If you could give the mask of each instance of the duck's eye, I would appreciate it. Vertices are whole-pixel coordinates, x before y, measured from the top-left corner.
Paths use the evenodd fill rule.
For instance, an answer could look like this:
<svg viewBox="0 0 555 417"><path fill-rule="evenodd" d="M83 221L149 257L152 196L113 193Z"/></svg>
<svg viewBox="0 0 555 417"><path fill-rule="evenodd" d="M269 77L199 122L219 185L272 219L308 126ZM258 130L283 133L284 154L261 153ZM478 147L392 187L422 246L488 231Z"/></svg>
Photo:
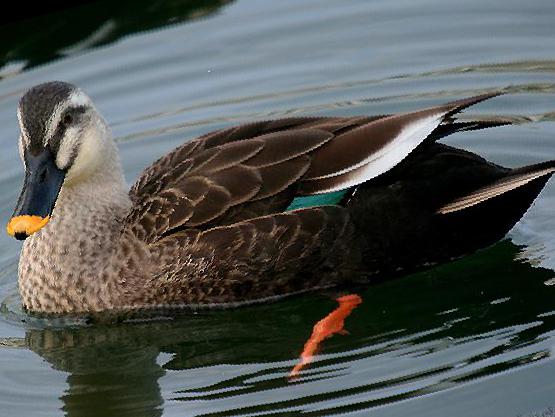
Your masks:
<svg viewBox="0 0 555 417"><path fill-rule="evenodd" d="M62 123L67 126L71 124L73 121L73 116L69 113L67 113L63 116Z"/></svg>

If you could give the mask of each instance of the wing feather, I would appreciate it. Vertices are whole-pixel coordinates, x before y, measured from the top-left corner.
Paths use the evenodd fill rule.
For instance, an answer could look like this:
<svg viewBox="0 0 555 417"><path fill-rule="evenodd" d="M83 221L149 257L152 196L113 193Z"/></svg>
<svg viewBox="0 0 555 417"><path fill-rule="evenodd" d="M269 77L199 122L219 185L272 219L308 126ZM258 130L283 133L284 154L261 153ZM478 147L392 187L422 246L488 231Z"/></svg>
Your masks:
<svg viewBox="0 0 555 417"><path fill-rule="evenodd" d="M310 166L311 159L308 155L305 155L277 164L265 166L259 169L260 174L262 177L262 186L258 194L253 199L254 201L263 199L277 194L297 182L304 174Z"/></svg>
<svg viewBox="0 0 555 417"><path fill-rule="evenodd" d="M419 111L384 117L351 130L336 137L316 152L311 166L303 180L300 193L307 194L318 194L336 191L350 187L372 179L388 171L405 158L430 136L433 131L455 114L469 106L499 94L493 93L478 96Z"/></svg>
<svg viewBox="0 0 555 417"><path fill-rule="evenodd" d="M430 135L443 123L452 123L453 115L463 109L497 94L486 94L414 112L388 116L340 118L296 118L255 122L210 133L185 144L161 158L148 168L129 192L134 204L125 222L142 238L151 243L187 228L203 230L280 212L287 208L295 196L325 193L355 186L389 171L429 138L434 139L439 135ZM282 232L282 239L294 230L300 215L288 221L291 229Z"/></svg>
<svg viewBox="0 0 555 417"><path fill-rule="evenodd" d="M260 168L275 165L308 153L324 144L334 137L332 133L321 130L311 129L297 129L273 133L261 136L257 139L265 141L263 150L249 160L245 163L251 166Z"/></svg>

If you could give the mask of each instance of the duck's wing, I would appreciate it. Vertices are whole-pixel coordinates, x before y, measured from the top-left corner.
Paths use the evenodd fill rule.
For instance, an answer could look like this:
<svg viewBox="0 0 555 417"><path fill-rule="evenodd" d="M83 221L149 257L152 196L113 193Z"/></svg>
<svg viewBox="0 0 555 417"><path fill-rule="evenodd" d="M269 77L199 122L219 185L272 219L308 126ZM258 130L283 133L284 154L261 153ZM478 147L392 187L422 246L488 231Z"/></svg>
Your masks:
<svg viewBox="0 0 555 417"><path fill-rule="evenodd" d="M165 181L164 177L171 171L179 170L179 164L207 150L234 142L245 141L265 135L283 133L287 135L290 131L302 129L313 129L326 131L336 135L379 119L389 115L379 115L368 117L301 117L259 121L231 127L208 133L180 146L160 158L144 171L130 190L130 197L135 200L156 192Z"/></svg>
<svg viewBox="0 0 555 417"><path fill-rule="evenodd" d="M252 301L334 285L344 271L338 271L336 279L320 272L344 264L346 270L357 258L353 248L353 227L346 208L335 206L321 206L255 218L227 226L223 226L204 231L183 230L163 238L150 246L153 252L163 254L159 269L154 275L163 279L165 302L172 303L186 301L195 304L221 304Z"/></svg>
<svg viewBox="0 0 555 417"><path fill-rule="evenodd" d="M435 140L441 135L431 135L434 131L444 123L452 125L454 115L472 105L500 94L492 93L478 96L415 112L388 116L345 133L316 152L310 169L305 176L298 192L305 195L326 193L336 191L360 184L378 176L388 171L399 163L428 138Z"/></svg>
<svg viewBox="0 0 555 417"><path fill-rule="evenodd" d="M344 189L362 183L390 170L430 136L433 131L445 121L449 122L454 114L467 107L498 94L486 94L419 111L378 118L288 119L250 124L206 135L180 147L158 161L146 171L130 191L134 206L126 220L127 225L145 242L153 242L170 233L187 228L206 229L284 210L296 195L311 195Z"/></svg>

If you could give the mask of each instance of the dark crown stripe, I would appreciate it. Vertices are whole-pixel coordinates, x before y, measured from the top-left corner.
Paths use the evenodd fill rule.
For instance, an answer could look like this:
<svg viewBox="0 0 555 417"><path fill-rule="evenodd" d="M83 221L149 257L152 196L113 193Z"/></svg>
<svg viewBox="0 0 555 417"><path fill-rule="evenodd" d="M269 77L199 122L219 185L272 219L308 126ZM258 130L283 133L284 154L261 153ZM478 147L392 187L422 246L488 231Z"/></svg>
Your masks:
<svg viewBox="0 0 555 417"><path fill-rule="evenodd" d="M28 136L29 142L29 150L33 153L39 152L42 147L48 121L51 116L58 105L69 98L72 92L76 90L76 87L68 83L55 81L38 85L28 90L20 100L19 107L21 118L21 122Z"/></svg>

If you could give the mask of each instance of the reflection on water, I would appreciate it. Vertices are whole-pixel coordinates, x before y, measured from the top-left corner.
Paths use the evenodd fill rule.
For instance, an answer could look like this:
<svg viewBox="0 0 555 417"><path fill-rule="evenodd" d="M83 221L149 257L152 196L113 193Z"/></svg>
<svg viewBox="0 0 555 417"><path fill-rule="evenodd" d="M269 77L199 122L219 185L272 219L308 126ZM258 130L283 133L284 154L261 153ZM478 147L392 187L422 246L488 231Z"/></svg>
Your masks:
<svg viewBox="0 0 555 417"><path fill-rule="evenodd" d="M359 291L363 301L344 321L349 334L325 338L313 362L291 381L288 377L316 323L335 309L337 293L307 295L272 304L227 311L185 313L172 320L108 324L43 320L23 313L15 287L19 244L0 234L0 409L9 416L58 415L60 408L67 416L324 415L346 413L381 416L513 416L541 411L554 404L555 284L555 247L554 186L552 181L507 241L462 260ZM505 166L520 166L552 158L555 153L555 38L553 1L473 0L462 2L393 0L388 2L308 0L273 1L194 1L97 3L62 13L1 27L0 109L0 220L10 216L23 174L17 156L16 100L25 88L44 80L63 79L85 87L109 122L120 145L126 176L131 182L152 160L185 140L208 131L253 118L279 117L291 114L341 115L380 114L409 110L495 89L510 93L470 111L469 119L498 117L515 125L449 137L449 143L468 149Z"/></svg>
<svg viewBox="0 0 555 417"><path fill-rule="evenodd" d="M189 314L171 321L51 328L35 328L26 330L24 344L51 364L54 369L67 372L67 388L61 398L67 416L100 415L161 416L164 400L178 401L193 415L230 415L257 413L284 415L285 410L307 410L303 414L319 416L374 407L437 391L445 390L487 375L551 358L551 344L547 336L555 330L555 314L545 314L553 305L550 294L542 291L546 280L553 276L552 272L512 261L519 248L505 241L494 248L437 269L366 290L361 294L363 301L347 320L350 335L338 335L322 343L322 355L293 381L288 375L314 323L335 307L333 300L323 296L309 296L259 308ZM352 380L353 373L358 375L356 383Z"/></svg>
<svg viewBox="0 0 555 417"><path fill-rule="evenodd" d="M0 30L0 61L1 65L12 64L11 69L27 69L61 57L81 53L92 48L112 43L127 35L154 29L158 27L204 17L209 15L232 0L172 0L156 1L146 0L132 1L128 0L115 2L103 0L46 15L39 16L23 22L14 22L3 26ZM10 72L4 71L4 76Z"/></svg>

